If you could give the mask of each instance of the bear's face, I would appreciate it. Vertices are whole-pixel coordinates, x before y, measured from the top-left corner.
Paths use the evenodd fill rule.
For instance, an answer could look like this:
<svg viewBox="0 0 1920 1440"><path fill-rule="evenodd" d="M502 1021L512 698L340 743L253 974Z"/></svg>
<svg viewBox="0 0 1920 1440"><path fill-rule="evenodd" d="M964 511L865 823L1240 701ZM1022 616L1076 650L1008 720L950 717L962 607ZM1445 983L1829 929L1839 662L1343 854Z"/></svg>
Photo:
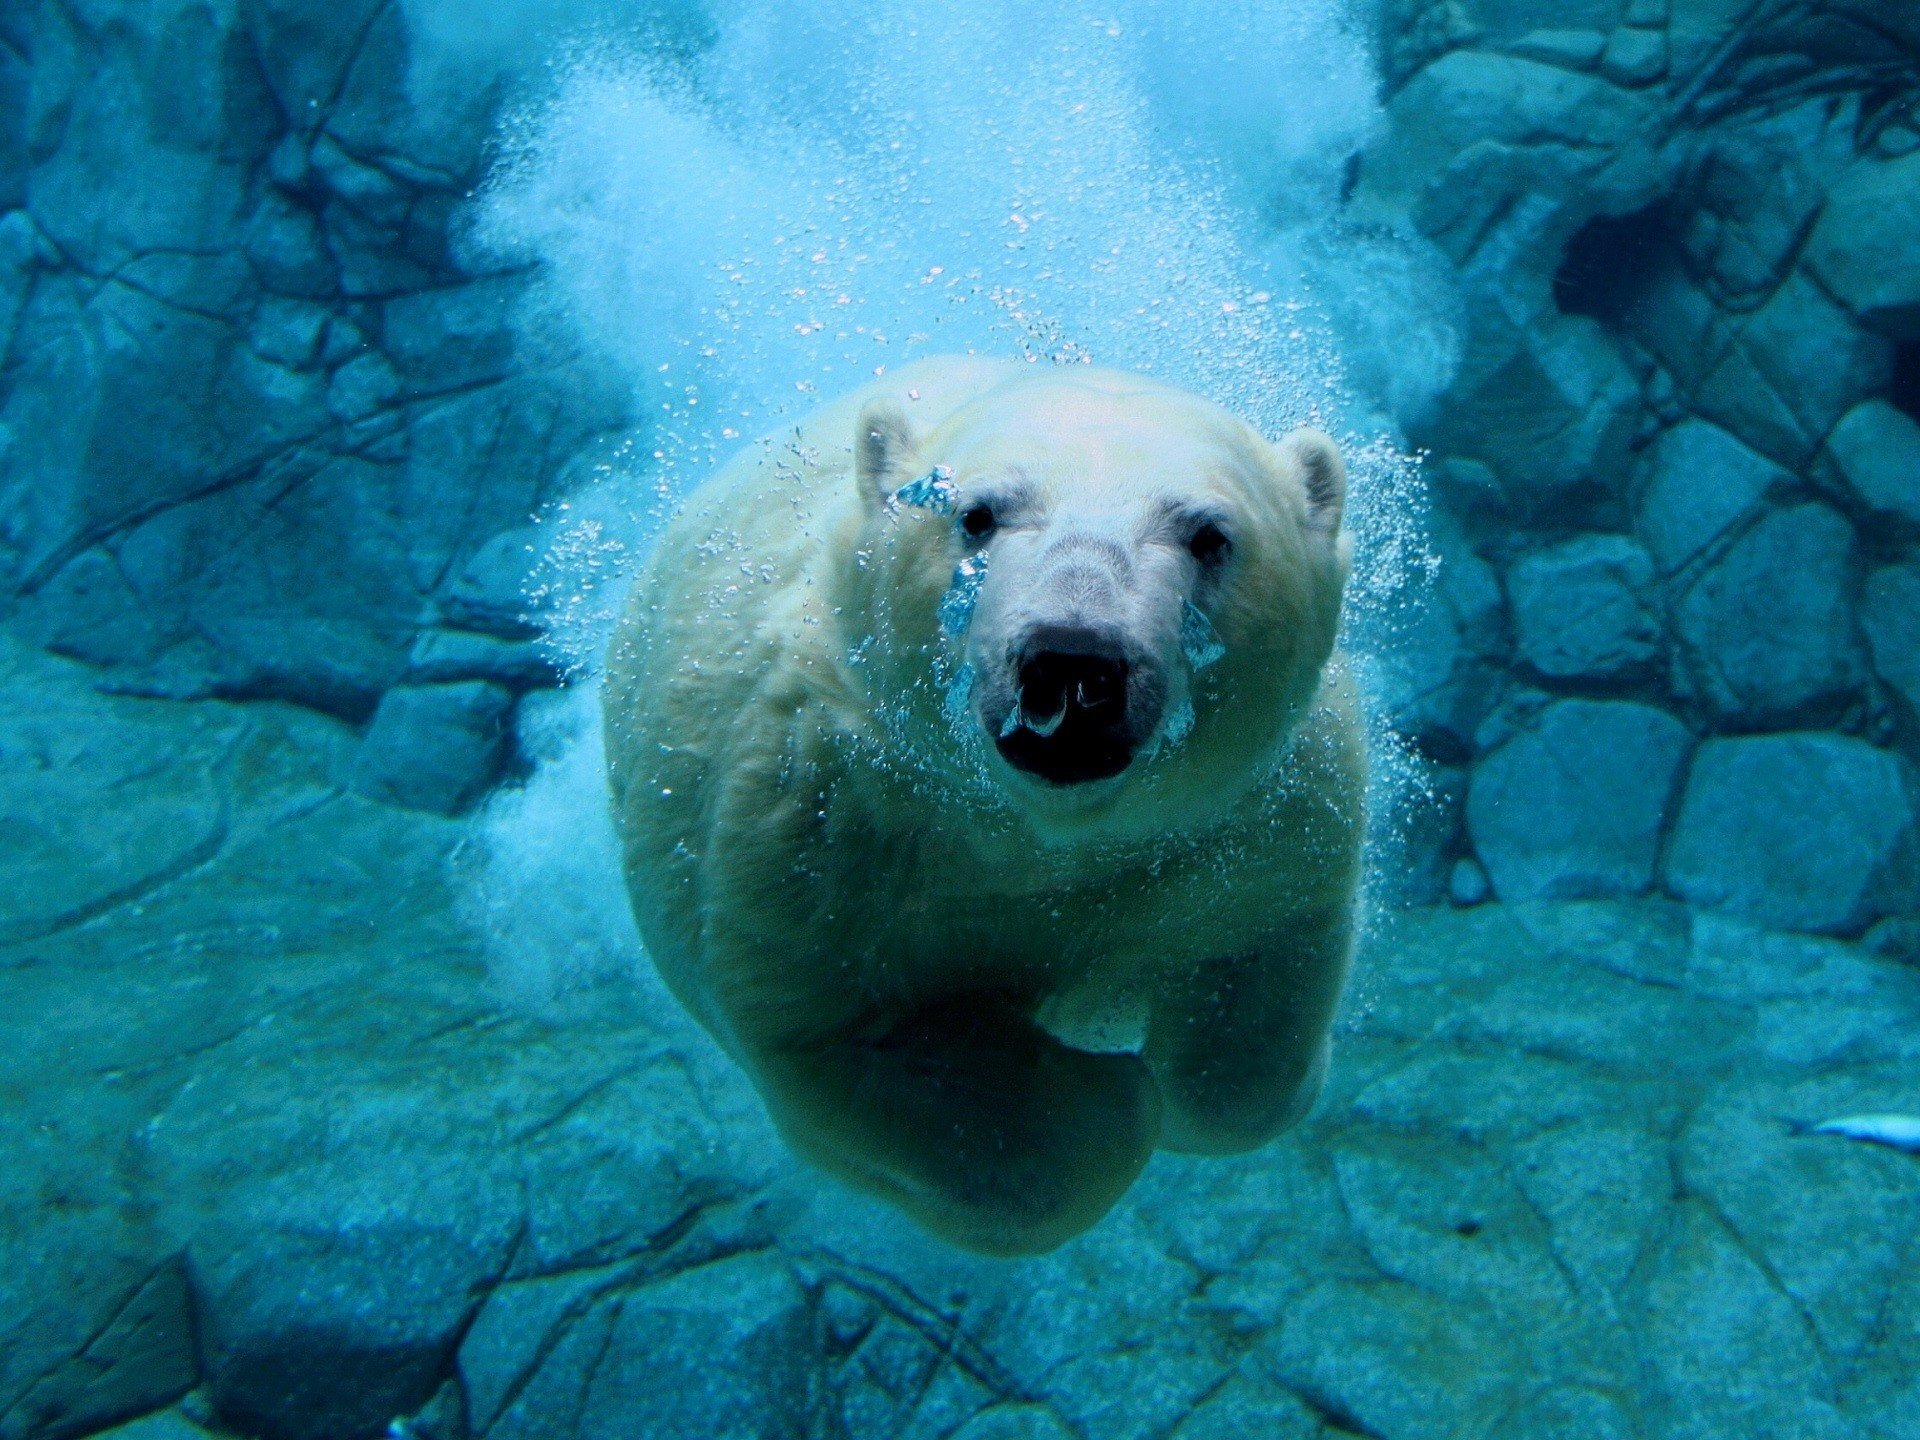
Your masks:
<svg viewBox="0 0 1920 1440"><path fill-rule="evenodd" d="M1014 802L1056 827L1085 821L1164 791L1237 799L1277 749L1313 691L1333 643L1346 567L1339 528L1344 481L1338 456L1324 436L1300 431L1276 447L1214 405L1148 381L1096 372L1091 378L1041 377L1003 387L916 439L898 409L883 402L862 414L858 471L870 494L874 583L889 596L887 655L941 654L946 672L945 720L977 731L990 773Z"/></svg>

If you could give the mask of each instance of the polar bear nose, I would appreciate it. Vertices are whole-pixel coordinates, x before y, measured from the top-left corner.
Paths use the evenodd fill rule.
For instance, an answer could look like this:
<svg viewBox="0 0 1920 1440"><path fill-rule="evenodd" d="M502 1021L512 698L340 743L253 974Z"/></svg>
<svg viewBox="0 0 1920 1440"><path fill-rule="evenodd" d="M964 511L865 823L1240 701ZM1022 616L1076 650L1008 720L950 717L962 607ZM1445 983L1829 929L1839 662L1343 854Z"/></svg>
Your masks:
<svg viewBox="0 0 1920 1440"><path fill-rule="evenodd" d="M1102 723L1114 723L1124 717L1128 668L1126 660L1101 656L1046 650L1033 655L1022 664L1019 673L1020 702L1023 712L1032 719L1059 720L1071 709L1087 712Z"/></svg>
<svg viewBox="0 0 1920 1440"><path fill-rule="evenodd" d="M1016 667L1017 696L996 741L1003 757L1013 766L1058 786L1113 777L1131 762L1134 746L1128 720L1130 664L1116 638L1090 631L1052 629L1032 636Z"/></svg>

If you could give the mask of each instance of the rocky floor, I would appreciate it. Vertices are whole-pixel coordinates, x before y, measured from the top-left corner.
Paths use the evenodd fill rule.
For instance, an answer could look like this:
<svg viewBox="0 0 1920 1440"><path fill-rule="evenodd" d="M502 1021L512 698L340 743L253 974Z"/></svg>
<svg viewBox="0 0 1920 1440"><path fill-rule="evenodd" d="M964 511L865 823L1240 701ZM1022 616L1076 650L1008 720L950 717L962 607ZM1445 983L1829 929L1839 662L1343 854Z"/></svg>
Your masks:
<svg viewBox="0 0 1920 1440"><path fill-rule="evenodd" d="M945 1250L787 1159L743 1084L650 983L606 983L534 1009L498 989L454 909L460 824L371 804L346 792L352 735L299 710L106 698L61 663L6 651L0 675L0 1440L193 1440L209 1430L279 1440L421 1437L954 1437L958 1440L1226 1440L1230 1437L1893 1437L1920 1434L1920 1158L1803 1129L1856 1112L1920 1111L1920 973L1835 942L1785 938L1662 903L1500 905L1397 916L1373 937L1345 1017L1332 1084L1313 1121L1269 1151L1229 1163L1158 1158L1134 1193L1098 1230L1043 1261L985 1262Z"/></svg>

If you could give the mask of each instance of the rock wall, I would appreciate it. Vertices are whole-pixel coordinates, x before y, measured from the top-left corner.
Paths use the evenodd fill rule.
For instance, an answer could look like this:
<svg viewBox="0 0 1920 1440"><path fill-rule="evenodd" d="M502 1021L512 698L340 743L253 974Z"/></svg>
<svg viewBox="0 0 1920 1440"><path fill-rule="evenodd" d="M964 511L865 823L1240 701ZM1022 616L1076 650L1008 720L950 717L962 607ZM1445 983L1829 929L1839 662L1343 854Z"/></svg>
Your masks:
<svg viewBox="0 0 1920 1440"><path fill-rule="evenodd" d="M1465 315L1464 360L1449 392L1407 427L1430 452L1445 563L1433 609L1392 664L1393 709L1435 765L1442 810L1423 825L1415 899L1621 896L1659 890L1797 928L1853 934L1920 905L1913 771L1920 727L1920 12L1882 0L1391 0L1382 22L1390 121L1358 166L1347 222L1413 237L1445 259ZM385 0L73 0L0 9L0 595L15 631L98 667L110 688L162 695L287 698L366 727L355 786L407 806L453 812L480 795L509 762L516 697L556 679L522 613L528 517L627 422L624 397L556 340L528 341L514 320L531 277L478 260L461 246L461 203L484 173L504 91L498 82L442 86L418 104L406 6Z"/></svg>
<svg viewBox="0 0 1920 1440"><path fill-rule="evenodd" d="M1425 641L1400 657L1393 702L1440 772L1449 814L1423 884L1461 900L1669 893L1791 928L1852 934L1920 903L1912 762L1920 733L1920 10L1879 0L1447 0L1391 6L1384 44L1392 88L1388 134L1363 159L1350 217L1423 237L1451 262L1467 319L1463 363L1450 389L1412 433L1431 454L1445 572Z"/></svg>
<svg viewBox="0 0 1920 1440"><path fill-rule="evenodd" d="M564 353L516 353L513 310L526 278L459 257L457 210L483 173L499 92L484 85L412 103L406 13L390 0L86 0L4 6L0 22L0 582L17 628L56 651L100 665L115 688L178 696L280 697L359 721L397 684L487 682L513 692L546 678L524 642L515 542L486 545L524 522L621 411ZM470 785L433 798L457 804Z"/></svg>

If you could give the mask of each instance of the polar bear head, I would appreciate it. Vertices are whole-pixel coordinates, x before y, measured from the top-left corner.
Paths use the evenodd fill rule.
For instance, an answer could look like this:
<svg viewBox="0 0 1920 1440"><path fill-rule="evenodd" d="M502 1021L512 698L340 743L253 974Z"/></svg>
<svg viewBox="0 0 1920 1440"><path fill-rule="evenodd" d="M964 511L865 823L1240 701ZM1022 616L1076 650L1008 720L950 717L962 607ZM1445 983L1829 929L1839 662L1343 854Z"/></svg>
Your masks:
<svg viewBox="0 0 1920 1440"><path fill-rule="evenodd" d="M1347 569L1344 466L1330 439L1303 429L1274 444L1213 403L1137 376L1085 370L1024 375L975 398L922 435L894 400L871 401L859 415L854 467L868 517L860 552L885 686L905 694L928 656L941 657L944 722L977 733L990 775L1018 806L1060 825L1175 797L1184 811L1232 803L1251 785L1310 702L1334 645Z"/></svg>

